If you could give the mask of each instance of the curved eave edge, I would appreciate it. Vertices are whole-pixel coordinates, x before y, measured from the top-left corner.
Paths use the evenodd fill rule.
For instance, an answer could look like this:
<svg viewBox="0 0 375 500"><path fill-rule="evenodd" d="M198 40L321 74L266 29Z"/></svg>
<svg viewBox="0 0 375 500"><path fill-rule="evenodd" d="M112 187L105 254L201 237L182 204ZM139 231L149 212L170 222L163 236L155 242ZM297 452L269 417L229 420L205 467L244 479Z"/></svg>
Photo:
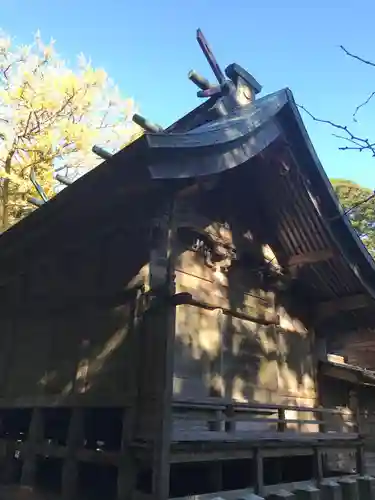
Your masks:
<svg viewBox="0 0 375 500"><path fill-rule="evenodd" d="M299 155L299 166L304 170L311 182L309 189L315 197L319 199L319 203L321 210L321 219L327 231L346 262L369 295L375 300L375 263L373 259L345 214L334 192L333 188L313 146L295 102L292 92L287 88L288 108L292 114L294 121L303 140L299 142L295 135L296 130L293 130L293 121L280 114L279 120L283 129L287 133L288 143L298 144L303 147L295 148ZM300 157L303 153L304 158Z"/></svg>
<svg viewBox="0 0 375 500"><path fill-rule="evenodd" d="M161 179L192 178L211 175L226 171L242 164L263 151L281 135L281 130L277 122L274 118L287 102L287 95L285 91L280 91L263 98L250 105L237 109L233 113L184 133L164 134L160 133L146 134L146 138L150 154L149 171L153 179Z"/></svg>
<svg viewBox="0 0 375 500"><path fill-rule="evenodd" d="M288 88L259 99L252 104L237 110L229 115L185 133L167 134L146 134L147 145L152 159L149 164L151 178L158 179L192 178L220 173L240 165L257 155L279 137L284 136L292 146L300 167L305 173L311 184L305 188L315 197L319 198L320 206L318 210L321 221L344 260L367 292L375 301L375 263L348 219L344 214L329 180L313 146L291 92Z"/></svg>

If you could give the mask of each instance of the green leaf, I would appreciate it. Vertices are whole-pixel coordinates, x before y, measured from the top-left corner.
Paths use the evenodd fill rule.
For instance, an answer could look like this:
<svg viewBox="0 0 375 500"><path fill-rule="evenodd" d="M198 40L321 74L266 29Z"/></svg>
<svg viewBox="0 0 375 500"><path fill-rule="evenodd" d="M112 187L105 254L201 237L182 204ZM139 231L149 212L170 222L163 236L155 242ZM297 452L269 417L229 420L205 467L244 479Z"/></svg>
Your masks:
<svg viewBox="0 0 375 500"><path fill-rule="evenodd" d="M363 203L374 191L361 186L349 180L343 179L330 179L337 197L347 214L348 218L372 256L375 257L375 198ZM357 208L352 208L359 204Z"/></svg>

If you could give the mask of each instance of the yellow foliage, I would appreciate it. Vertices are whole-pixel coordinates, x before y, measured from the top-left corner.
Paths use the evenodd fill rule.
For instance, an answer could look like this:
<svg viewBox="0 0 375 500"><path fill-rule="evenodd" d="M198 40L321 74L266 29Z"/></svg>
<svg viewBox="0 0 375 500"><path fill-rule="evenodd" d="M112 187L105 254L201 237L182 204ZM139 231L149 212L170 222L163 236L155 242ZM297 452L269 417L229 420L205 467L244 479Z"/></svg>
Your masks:
<svg viewBox="0 0 375 500"><path fill-rule="evenodd" d="M45 46L38 33L32 45L25 47L13 47L10 39L0 36L0 139L0 214L0 230L5 230L31 209L28 197L37 195L29 178L31 169L35 170L38 182L50 197L54 195L56 186L54 175L55 169L66 165L65 175L71 172L76 176L94 167L102 161L91 150L94 144L113 150L119 149L141 132L130 120L134 111L134 102L130 99L122 99L117 89L110 81L104 70L93 68L81 55L77 68L69 69L55 52L53 42Z"/></svg>

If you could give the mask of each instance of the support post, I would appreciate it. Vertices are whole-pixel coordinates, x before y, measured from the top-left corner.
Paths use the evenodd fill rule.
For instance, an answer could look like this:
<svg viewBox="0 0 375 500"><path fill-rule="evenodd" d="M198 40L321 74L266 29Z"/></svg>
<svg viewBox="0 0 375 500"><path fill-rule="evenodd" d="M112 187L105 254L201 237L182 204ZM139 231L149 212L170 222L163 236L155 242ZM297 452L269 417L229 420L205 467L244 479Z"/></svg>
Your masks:
<svg viewBox="0 0 375 500"><path fill-rule="evenodd" d="M225 428L226 432L235 432L236 428L235 415L235 411L233 405L228 405L225 412L225 415L227 419L225 423Z"/></svg>
<svg viewBox="0 0 375 500"><path fill-rule="evenodd" d="M41 408L34 408L32 412L31 422L30 424L28 438L25 444L24 460L21 477L21 485L33 488L35 485L35 480L37 460L37 446L43 436L43 417Z"/></svg>
<svg viewBox="0 0 375 500"><path fill-rule="evenodd" d="M123 416L121 447L118 468L117 493L117 500L126 500L131 498L135 483L135 479L136 471L134 454L130 448L133 428L133 417L131 408L125 408Z"/></svg>
<svg viewBox="0 0 375 500"><path fill-rule="evenodd" d="M255 493L260 496L264 496L264 479L263 456L261 451L258 447L255 451L254 456L254 464L255 472L254 476L255 480Z"/></svg>
<svg viewBox="0 0 375 500"><path fill-rule="evenodd" d="M162 367L158 378L157 405L157 411L153 443L153 465L152 491L154 500L166 500L169 495L170 449L172 421L173 374L174 352L175 320L175 307L169 306L160 306L151 313L156 314L158 325L154 327L162 332L163 338L158 356ZM164 212L157 215L154 227L158 229L158 236L154 242L150 257L150 285L153 290L163 289L169 296L173 296L175 292L173 243L174 231L174 200L169 198L164 207Z"/></svg>
<svg viewBox="0 0 375 500"><path fill-rule="evenodd" d="M209 475L209 480L210 486L212 491L222 491L223 489L223 472L222 461L218 460L215 461L214 461L210 464Z"/></svg>
<svg viewBox="0 0 375 500"><path fill-rule="evenodd" d="M121 448L118 467L117 496L117 500L126 500L132 497L136 482L136 476L137 472L134 451L131 447L134 436L138 407L138 378L140 359L140 343L142 338L141 331L140 313L142 301L142 293L139 289L136 294L132 315L133 320L129 332L131 347L133 354L134 365L136 368L132 374L132 380L130 381L131 391L133 395L133 403L124 409L122 423Z"/></svg>
<svg viewBox="0 0 375 500"><path fill-rule="evenodd" d="M69 424L67 446L67 454L63 464L62 475L62 498L65 500L72 500L76 498L78 486L78 463L76 454L79 447L83 445L84 437L84 423L83 408L73 408Z"/></svg>
<svg viewBox="0 0 375 500"><path fill-rule="evenodd" d="M319 432L321 433L325 433L327 429L326 430L326 425L325 412L323 411L319 411L318 410L317 415L319 422Z"/></svg>
<svg viewBox="0 0 375 500"><path fill-rule="evenodd" d="M364 443L362 443L357 446L356 451L356 470L357 474L359 474L363 476L366 474L366 465L364 449Z"/></svg>
<svg viewBox="0 0 375 500"><path fill-rule="evenodd" d="M278 432L283 432L286 430L287 424L286 426L285 409L283 408L279 408L278 411L278 419L277 428Z"/></svg>

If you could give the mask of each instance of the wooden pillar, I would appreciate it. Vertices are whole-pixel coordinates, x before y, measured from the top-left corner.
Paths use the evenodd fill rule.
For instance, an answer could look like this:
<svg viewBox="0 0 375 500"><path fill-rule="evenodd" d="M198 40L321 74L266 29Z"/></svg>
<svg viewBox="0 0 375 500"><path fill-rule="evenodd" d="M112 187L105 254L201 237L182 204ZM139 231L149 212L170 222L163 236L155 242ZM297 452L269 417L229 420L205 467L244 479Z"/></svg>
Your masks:
<svg viewBox="0 0 375 500"><path fill-rule="evenodd" d="M170 333L174 327L174 311L167 311L160 314L165 315L163 323L168 331L164 349L164 356L165 363L163 377L163 381L160 386L159 403L158 408L157 423L155 431L153 461L153 491L155 500L166 500L169 495L170 452L170 448L172 425L172 388L173 366L173 338L171 338Z"/></svg>
<svg viewBox="0 0 375 500"><path fill-rule="evenodd" d="M4 441L4 451L3 458L0 463L0 476L2 484L11 484L16 482L17 470L17 465L15 459L15 450L16 446L14 441Z"/></svg>
<svg viewBox="0 0 375 500"><path fill-rule="evenodd" d="M77 450L83 446L84 438L84 416L82 408L73 408L70 420L68 432L67 450L67 454L63 464L62 475L62 496L64 500L72 500L77 496L78 476L78 471Z"/></svg>
<svg viewBox="0 0 375 500"><path fill-rule="evenodd" d="M319 432L321 433L325 433L327 429L326 422L326 414L324 411L317 411L316 413L316 417L319 422ZM323 410L323 408L321 409Z"/></svg>
<svg viewBox="0 0 375 500"><path fill-rule="evenodd" d="M260 496L264 496L264 475L263 460L263 456L261 450L262 449L257 448L254 453L254 464L255 493Z"/></svg>
<svg viewBox="0 0 375 500"><path fill-rule="evenodd" d="M118 468L117 493L117 500L126 500L130 499L135 486L136 476L136 469L135 458L130 446L133 435L133 425L134 419L131 408L126 408L124 411L123 417L121 445Z"/></svg>
<svg viewBox="0 0 375 500"><path fill-rule="evenodd" d="M209 477L210 489L215 492L218 491L222 491L223 489L223 462L220 460L216 460L211 463L209 467Z"/></svg>
<svg viewBox="0 0 375 500"><path fill-rule="evenodd" d="M360 410L358 400L358 392L357 387L353 388L349 391L349 407L352 413L352 416L353 432L360 432Z"/></svg>
<svg viewBox="0 0 375 500"><path fill-rule="evenodd" d="M28 436L24 449L23 458L23 464L21 478L21 485L31 487L31 488L35 486L35 482L37 459L37 447L43 437L43 417L41 408L33 408Z"/></svg>
<svg viewBox="0 0 375 500"><path fill-rule="evenodd" d="M166 500L169 496L170 450L172 423L173 368L174 358L175 312L175 307L169 304L156 306L155 317L157 324L154 328L162 339L158 353L161 368L157 383L158 389L156 396L157 400L157 412L153 443L153 460L152 467L153 471L152 488L154 500ZM173 244L174 230L174 200L168 200L164 206L164 210L155 220L155 225L159 230L159 236L151 253L150 266L150 280L151 288L155 290L162 290L162 295L174 296L175 290Z"/></svg>
<svg viewBox="0 0 375 500"><path fill-rule="evenodd" d="M285 409L282 407L278 409L278 419L277 428L278 432L284 432L287 428L287 426L285 414Z"/></svg>
<svg viewBox="0 0 375 500"><path fill-rule="evenodd" d="M136 463L136 458L131 447L134 436L138 409L139 371L141 367L140 356L141 352L142 332L142 325L140 320L140 316L142 308L142 290L136 292L132 313L132 321L129 327L130 344L133 356L133 361L134 365L131 374L131 378L128 382L131 388L132 404L128 405L123 411L121 443L118 467L117 492L117 496L118 500L127 500L131 498L136 484L136 476L137 472Z"/></svg>

